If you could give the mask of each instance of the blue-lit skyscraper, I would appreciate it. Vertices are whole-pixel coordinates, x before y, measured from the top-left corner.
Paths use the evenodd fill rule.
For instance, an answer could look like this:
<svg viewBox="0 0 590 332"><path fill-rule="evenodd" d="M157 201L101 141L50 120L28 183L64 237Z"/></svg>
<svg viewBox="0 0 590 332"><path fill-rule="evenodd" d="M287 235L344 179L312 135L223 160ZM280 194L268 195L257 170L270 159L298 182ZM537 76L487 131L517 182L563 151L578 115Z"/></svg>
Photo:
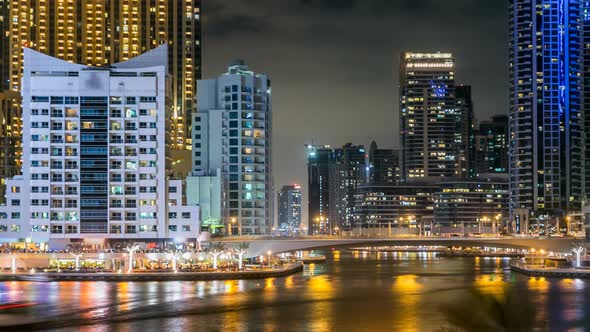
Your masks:
<svg viewBox="0 0 590 332"><path fill-rule="evenodd" d="M590 0L583 1L583 87L583 99L584 119L584 130L585 134L584 141L585 146L584 157L584 207L588 206L590 199ZM586 227L586 239L590 241L590 215L587 215L585 229ZM583 209L587 211L588 207Z"/></svg>
<svg viewBox="0 0 590 332"><path fill-rule="evenodd" d="M510 199L511 217L532 213L536 216L561 214L580 210L583 196L583 158L582 85L582 58L583 6L585 1L577 0L510 0L510 70L510 162Z"/></svg>

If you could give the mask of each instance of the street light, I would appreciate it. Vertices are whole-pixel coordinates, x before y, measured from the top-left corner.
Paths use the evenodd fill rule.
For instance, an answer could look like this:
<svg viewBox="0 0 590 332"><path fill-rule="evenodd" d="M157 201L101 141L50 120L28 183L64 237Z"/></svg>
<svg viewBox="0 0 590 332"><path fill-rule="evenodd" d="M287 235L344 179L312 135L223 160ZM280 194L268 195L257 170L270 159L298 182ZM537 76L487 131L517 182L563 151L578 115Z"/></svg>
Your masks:
<svg viewBox="0 0 590 332"><path fill-rule="evenodd" d="M233 228L236 222L237 221L235 217L232 217L231 219L231 223L229 229L230 227L230 234L228 235L232 236L233 234Z"/></svg>
<svg viewBox="0 0 590 332"><path fill-rule="evenodd" d="M270 270L271 267L271 256L272 252L269 250L267 251L268 259L268 264Z"/></svg>

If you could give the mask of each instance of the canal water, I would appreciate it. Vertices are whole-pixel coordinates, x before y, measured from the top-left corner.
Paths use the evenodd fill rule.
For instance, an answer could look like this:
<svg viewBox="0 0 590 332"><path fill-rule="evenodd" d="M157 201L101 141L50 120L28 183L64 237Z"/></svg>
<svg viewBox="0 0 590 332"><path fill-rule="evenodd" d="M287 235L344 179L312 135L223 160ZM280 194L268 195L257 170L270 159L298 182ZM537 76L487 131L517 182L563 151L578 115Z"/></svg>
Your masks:
<svg viewBox="0 0 590 332"><path fill-rule="evenodd" d="M590 331L590 327L573 327L572 322L581 320L590 314L590 281L532 278L509 272L507 259L462 258L440 258L432 253L366 253L343 250L326 250L327 262L323 264L309 264L303 273L282 278L259 280L192 282L58 282L46 283L24 282L0 282L0 303L16 301L31 301L37 303L32 309L14 316L0 315L0 322L10 319L16 323L35 318L39 323L26 326L27 330L34 329L58 331L361 331L434 331L448 324L441 308L457 305L473 286L485 292L501 294L504 284L509 283L530 289L537 311L537 321L546 323L551 331Z"/></svg>

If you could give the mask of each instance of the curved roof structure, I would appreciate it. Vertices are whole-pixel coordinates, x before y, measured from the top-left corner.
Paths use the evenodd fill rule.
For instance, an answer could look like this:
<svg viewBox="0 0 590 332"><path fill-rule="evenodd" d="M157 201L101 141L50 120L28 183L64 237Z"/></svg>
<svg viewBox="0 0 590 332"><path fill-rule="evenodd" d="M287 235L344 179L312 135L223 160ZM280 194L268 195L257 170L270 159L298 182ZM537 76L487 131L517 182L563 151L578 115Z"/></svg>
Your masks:
<svg viewBox="0 0 590 332"><path fill-rule="evenodd" d="M99 70L102 69L132 69L164 66L168 73L168 44L162 44L162 45L131 59L118 63L103 67L95 67L72 63L64 60L47 55L30 48L24 48L24 58L25 70L36 71L77 71L90 68Z"/></svg>

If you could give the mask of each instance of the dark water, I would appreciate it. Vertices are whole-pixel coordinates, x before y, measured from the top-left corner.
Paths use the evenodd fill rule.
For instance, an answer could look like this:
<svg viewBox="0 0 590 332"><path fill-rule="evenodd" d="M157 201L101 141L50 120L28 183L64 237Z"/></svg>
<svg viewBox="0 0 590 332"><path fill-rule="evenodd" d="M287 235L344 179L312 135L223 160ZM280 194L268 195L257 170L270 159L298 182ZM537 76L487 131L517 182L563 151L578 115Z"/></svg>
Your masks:
<svg viewBox="0 0 590 332"><path fill-rule="evenodd" d="M37 307L29 314L37 318L47 317L48 321L32 327L61 331L318 331L435 331L446 323L440 307L456 304L471 286L475 286L492 293L501 292L504 283L510 282L530 289L538 308L538 319L547 321L552 331L584 331L584 329L565 328L569 323L590 314L590 282L579 280L558 280L526 277L510 273L506 259L438 258L432 254L419 253L395 254L363 254L342 250L327 253L329 261L325 264L312 264L307 266L304 273L283 278L254 281L166 282L138 282L118 283L96 282L59 282L50 283L12 282L0 283L0 302L25 300L37 302Z"/></svg>

